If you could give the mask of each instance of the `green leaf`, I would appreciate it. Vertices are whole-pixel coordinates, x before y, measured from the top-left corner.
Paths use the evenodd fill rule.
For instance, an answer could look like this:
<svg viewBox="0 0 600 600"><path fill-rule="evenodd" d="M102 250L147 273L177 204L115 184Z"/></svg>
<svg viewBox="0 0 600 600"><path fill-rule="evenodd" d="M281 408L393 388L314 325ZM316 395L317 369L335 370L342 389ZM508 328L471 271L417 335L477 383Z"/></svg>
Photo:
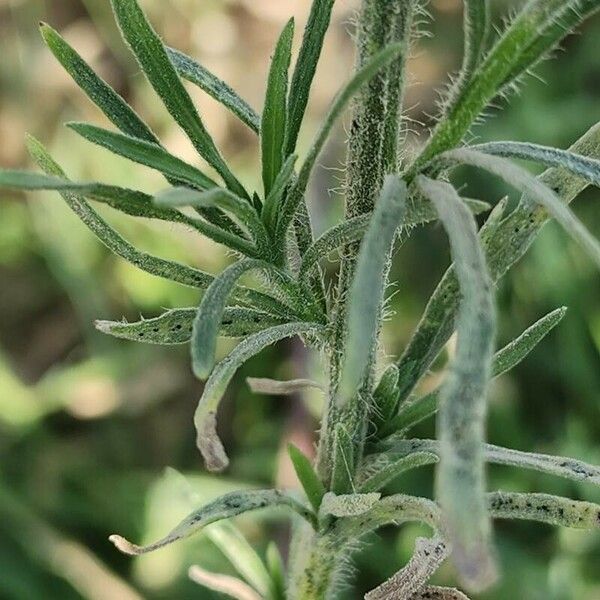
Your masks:
<svg viewBox="0 0 600 600"><path fill-rule="evenodd" d="M294 31L294 20L290 19L284 29L278 41L272 61L268 81L261 128L262 172L265 197L269 195L276 179L282 168L284 157L284 144L286 132L287 118L288 73L291 60L291 54Z"/></svg>
<svg viewBox="0 0 600 600"><path fill-rule="evenodd" d="M114 253L147 273L177 282L195 288L206 289L213 280L213 276L192 267L150 255L135 248L108 225L89 205L81 196L65 192L60 194L67 204L91 231ZM275 298L248 288L237 286L234 291L233 298L238 304L276 315L286 321L290 315L289 309ZM41 143L32 136L27 136L27 148L35 162L49 175L65 179L65 173L53 159Z"/></svg>
<svg viewBox="0 0 600 600"><path fill-rule="evenodd" d="M198 308L171 309L158 317L131 323L115 321L98 321L94 324L98 330L111 336L132 341L161 345L172 345L188 343L192 337L193 324ZM225 308L218 336L234 338L244 337L282 323L282 319L266 313L250 309L238 308Z"/></svg>
<svg viewBox="0 0 600 600"><path fill-rule="evenodd" d="M278 215L281 205L285 198L285 194L294 176L294 169L297 158L296 154L287 158L275 180L269 194L266 198L262 212L262 219L269 231L275 232Z"/></svg>
<svg viewBox="0 0 600 600"><path fill-rule="evenodd" d="M468 149L461 149L448 152L444 156L456 161L484 169L489 172L496 175L530 196L532 200L540 204L590 256L600 268L600 243L596 240L575 215L560 199L551 189L524 169L503 158L488 155Z"/></svg>
<svg viewBox="0 0 600 600"><path fill-rule="evenodd" d="M294 71L290 88L288 107L288 123L285 142L285 156L291 155L295 150L299 132L303 121L312 85L323 46L325 35L330 25L332 9L335 0L315 0L312 5L308 21L304 33L302 45Z"/></svg>
<svg viewBox="0 0 600 600"><path fill-rule="evenodd" d="M396 44L384 49L373 57L366 65L356 72L350 81L339 91L330 108L301 168L297 179L292 187L278 218L278 236L283 237L290 225L307 188L311 174L318 158L336 122L356 93L375 76L385 66L397 56L402 50L402 45Z"/></svg>
<svg viewBox="0 0 600 600"><path fill-rule="evenodd" d="M362 468L358 490L363 493L368 492L382 491L388 485L395 481L401 475L406 472L426 465L435 464L439 461L438 455L428 451L422 452L413 452L409 455L398 458L385 453L380 455L373 455Z"/></svg>
<svg viewBox="0 0 600 600"><path fill-rule="evenodd" d="M262 560L243 535L232 523L222 522L217 525L207 529L207 535L226 557L240 575L260 594L259 598L267 598L270 591L271 585L271 578Z"/></svg>
<svg viewBox="0 0 600 600"><path fill-rule="evenodd" d="M566 306L553 311L538 321L521 334L521 335L495 354L493 366L493 376L497 377L507 372L512 369L525 359L533 350L563 319L567 311Z"/></svg>
<svg viewBox="0 0 600 600"><path fill-rule="evenodd" d="M229 493L221 497L189 515L174 529L165 537L151 544L144 546L138 546L117 535L112 535L109 540L123 553L136 556L154 551L186 538L202 530L210 524L237 516L247 512L265 508L288 507L308 520L312 522L309 510L290 496L278 490L250 490Z"/></svg>
<svg viewBox="0 0 600 600"><path fill-rule="evenodd" d="M335 426L333 440L333 466L330 489L333 493L342 495L354 490L354 486L353 479L355 471L356 457L354 444L352 439L348 432L344 422L340 420Z"/></svg>
<svg viewBox="0 0 600 600"><path fill-rule="evenodd" d="M490 27L490 13L489 0L464 0L464 18L465 46L463 63L460 77L466 81L470 81L477 67L483 59L485 55L485 49Z"/></svg>
<svg viewBox="0 0 600 600"><path fill-rule="evenodd" d="M405 400L438 355L452 334L459 305L460 294L453 266L444 275L431 298L416 331L398 363L401 375L399 393L399 401ZM527 251L548 219L548 213L540 206L532 203L528 196L524 194L517 208L501 221L502 211L493 213L490 217L490 226L485 228L480 235L485 248L489 266L494 281L498 281ZM540 177L541 181L556 192L564 204L568 204L588 186L586 181L566 170L554 168L549 170ZM600 123L592 128L570 148L573 153L600 159Z"/></svg>
<svg viewBox="0 0 600 600"><path fill-rule="evenodd" d="M234 263L217 276L205 292L199 307L194 321L191 345L192 363L194 372L198 378L205 379L210 373L214 365L216 349L216 342L224 315L224 311L231 293L240 277L249 271L257 269L265 271L285 285L291 284L286 275L268 263L262 261L247 259Z"/></svg>
<svg viewBox="0 0 600 600"><path fill-rule="evenodd" d="M318 512L324 495L326 491L318 476L314 470L310 461L297 447L290 443L288 446L288 452L297 476L312 507Z"/></svg>
<svg viewBox="0 0 600 600"><path fill-rule="evenodd" d="M450 554L451 550L448 544L440 537L428 538L417 538L415 545L415 550L410 560L406 566L383 584L365 595L365 600L389 600L393 598L408 598L413 599L418 592L423 588Z"/></svg>
<svg viewBox="0 0 600 600"><path fill-rule="evenodd" d="M107 204L113 208L131 216L157 219L188 224L192 223L185 215L174 210L157 208L153 205L152 197L139 191L98 183L74 183L66 179L37 173L15 170L0 170L0 187L17 190L38 191L46 190L51 191L71 192Z"/></svg>
<svg viewBox="0 0 600 600"><path fill-rule="evenodd" d="M227 467L228 460L221 442L216 434L216 413L222 397L229 383L241 365L266 347L288 337L297 335L312 336L321 335L322 327L314 323L291 323L274 327L253 335L244 340L233 350L231 354L216 366L206 384L195 415L194 420L197 432L197 444L206 462L207 468L212 471L221 471Z"/></svg>
<svg viewBox="0 0 600 600"><path fill-rule="evenodd" d="M109 119L116 126L125 134L156 145L161 146L158 138L127 103L107 83L103 81L79 55L57 32L44 23L41 27L41 34L52 52L78 85ZM214 224L222 226L224 224L217 214L206 211L203 215ZM169 178L170 183L175 185L183 182Z"/></svg>
<svg viewBox="0 0 600 600"><path fill-rule="evenodd" d="M179 76L196 85L228 109L257 134L260 132L260 116L229 86L192 58L175 49L166 47L166 51Z"/></svg>
<svg viewBox="0 0 600 600"><path fill-rule="evenodd" d="M371 510L381 498L381 494L377 493L357 493L336 495L335 493L329 492L324 495L319 512L319 516L333 516L337 518L356 517L364 514Z"/></svg>
<svg viewBox="0 0 600 600"><path fill-rule="evenodd" d="M203 190L217 187L217 184L198 169L169 153L160 145L127 135L112 132L102 128L83 123L68 123L67 126L89 141L103 147L113 153L161 172L165 176L188 184Z"/></svg>
<svg viewBox="0 0 600 600"><path fill-rule="evenodd" d="M411 168L407 181L411 181L413 176L434 157L448 149L457 147L486 106L498 95L515 69L520 67L524 55L546 25L577 5L579 0L535 0L527 3L492 49L487 55L479 68L478 73L464 89L445 118L438 123L426 147Z"/></svg>
<svg viewBox="0 0 600 600"><path fill-rule="evenodd" d="M126 134L152 143L159 144L158 138L119 94L114 91L106 82L101 79L81 57L53 28L43 22L40 27L40 31L44 40L54 55L76 83L107 117L113 124Z"/></svg>
<svg viewBox="0 0 600 600"><path fill-rule="evenodd" d="M111 0L112 7L124 39L128 44L151 84L176 122L181 126L199 153L223 178L229 188L237 194L246 197L247 195L243 187L232 173L220 154L204 125L190 97L176 71L161 40L148 21L136 0Z"/></svg>
<svg viewBox="0 0 600 600"><path fill-rule="evenodd" d="M247 256L257 256L257 251L252 243L211 223L192 218L176 210L155 206L152 196L139 191L98 183L74 183L66 179L22 171L0 170L0 186L13 189L38 191L43 190L50 190L62 192L71 192L105 204L130 216L156 219L183 224L194 229L218 243L225 245Z"/></svg>
<svg viewBox="0 0 600 600"><path fill-rule="evenodd" d="M337 526L339 532L344 534L349 539L359 539L363 536L382 527L392 524L396 526L410 522L418 522L426 524L436 533L440 530L441 524L440 510L437 504L429 499L400 494L385 497L375 504L371 510L358 517L342 519Z"/></svg>
<svg viewBox="0 0 600 600"><path fill-rule="evenodd" d="M487 387L490 379L495 333L495 310L492 284L478 236L475 220L452 186L420 176L416 181L423 193L434 203L449 237L453 257L462 295L462 300L459 314L456 356L442 389L438 425L439 435L443 449L437 475L436 487L453 552L453 560L465 585L470 588L483 589L492 583L496 576L491 539L491 524L485 501L485 465L484 452Z"/></svg>
<svg viewBox="0 0 600 600"><path fill-rule="evenodd" d="M519 60L503 83L505 88L516 83L521 76L532 69L541 60L550 54L552 50L556 48L561 40L568 34L574 31L579 24L599 10L600 0L571 0L562 3L562 7L558 9L555 15L551 16L532 39L527 47L521 54Z"/></svg>
<svg viewBox="0 0 600 600"><path fill-rule="evenodd" d="M361 240L368 228L371 217L371 213L348 219L324 232L303 254L299 272L299 279L307 280L319 262L336 250L339 250L345 246ZM417 199L409 197L407 201L406 213L402 222L402 227L408 228L437 220L438 216L436 211L429 201L421 197ZM475 215L490 210L490 205L482 201L470 199L463 199Z"/></svg>
<svg viewBox="0 0 600 600"><path fill-rule="evenodd" d="M536 471L574 481L582 482L600 486L600 467L571 458L535 453L529 453L488 444L485 447L485 460L489 463ZM365 469L375 471L379 465L384 468L396 460L403 461L407 458L425 453L436 456L441 456L442 450L440 443L436 440L412 439L391 439L388 449L380 454L371 455L366 462Z"/></svg>
<svg viewBox="0 0 600 600"><path fill-rule="evenodd" d="M191 580L199 585L218 593L228 596L237 600L262 600L261 596L241 580L237 578L226 575L211 572L202 568L197 565L192 565L188 571L188 575Z"/></svg>
<svg viewBox="0 0 600 600"><path fill-rule="evenodd" d="M534 324L514 340L495 354L492 366L492 376L497 377L512 369L528 356L531 351L539 344L550 331L560 323L566 313L567 308L560 308L547 315ZM407 431L425 419L432 416L437 412L439 404L439 391L435 390L431 393L403 404L398 414L384 425L380 437Z"/></svg>
<svg viewBox="0 0 600 600"><path fill-rule="evenodd" d="M183 187L177 187L165 190L154 197L155 205L163 207L174 207L191 206L199 208L215 207L231 215L242 230L246 231L255 243L259 254L268 256L271 246L269 236L257 212L251 204L229 191L222 188L215 188L202 192Z"/></svg>
<svg viewBox="0 0 600 600"><path fill-rule="evenodd" d="M373 429L376 431L385 423L394 416L396 406L397 394L397 389L399 378L399 372L398 368L395 364L391 364L386 369L373 393L373 407L371 411L371 418Z"/></svg>
<svg viewBox="0 0 600 600"><path fill-rule="evenodd" d="M568 527L578 529L600 529L600 505L588 502L577 501L552 495L535 493L518 493L496 492L487 495L489 508L494 518L499 519L517 519L535 521L557 526Z"/></svg>
<svg viewBox="0 0 600 600"><path fill-rule="evenodd" d="M272 581L272 589L271 596L272 600L286 600L286 581L285 566L280 552L275 542L270 542L267 548L266 555L267 564Z"/></svg>
<svg viewBox="0 0 600 600"><path fill-rule="evenodd" d="M367 232L361 245L353 282L350 290L347 323L346 351L342 368L338 393L338 401L342 405L349 401L357 392L367 372L377 340L386 284L386 279L397 229L402 222L406 208L406 184L395 176L389 176L385 183Z"/></svg>
<svg viewBox="0 0 600 600"><path fill-rule="evenodd" d="M62 192L61 195L69 207L109 250L133 265L148 273L188 286L203 289L209 286L213 279L211 275L185 265L153 256L137 249L113 229L105 220L100 217L81 195L77 195L69 192ZM55 162L41 143L31 136L27 136L27 148L35 162L49 175L65 179L66 175L59 165Z"/></svg>
<svg viewBox="0 0 600 600"><path fill-rule="evenodd" d="M566 169L579 176L595 186L600 186L600 160L583 156L567 151L529 143L499 141L470 146L470 150L476 151L495 156L525 159L534 161L549 167L557 167Z"/></svg>

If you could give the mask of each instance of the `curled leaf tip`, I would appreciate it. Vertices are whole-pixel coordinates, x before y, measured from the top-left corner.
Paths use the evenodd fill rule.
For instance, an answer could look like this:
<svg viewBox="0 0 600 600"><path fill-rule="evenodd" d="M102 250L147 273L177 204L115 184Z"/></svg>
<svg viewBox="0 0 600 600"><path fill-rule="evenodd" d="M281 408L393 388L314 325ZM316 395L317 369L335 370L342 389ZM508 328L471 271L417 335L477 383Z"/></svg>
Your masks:
<svg viewBox="0 0 600 600"><path fill-rule="evenodd" d="M109 536L109 541L121 552L128 555L133 556L137 556L144 553L141 547L133 544L123 537L117 534Z"/></svg>
<svg viewBox="0 0 600 600"><path fill-rule="evenodd" d="M229 460L226 453L223 445L216 431L216 413L210 412L202 419L196 420L197 434L197 445L205 461L206 468L212 472L221 472L225 470L229 464Z"/></svg>

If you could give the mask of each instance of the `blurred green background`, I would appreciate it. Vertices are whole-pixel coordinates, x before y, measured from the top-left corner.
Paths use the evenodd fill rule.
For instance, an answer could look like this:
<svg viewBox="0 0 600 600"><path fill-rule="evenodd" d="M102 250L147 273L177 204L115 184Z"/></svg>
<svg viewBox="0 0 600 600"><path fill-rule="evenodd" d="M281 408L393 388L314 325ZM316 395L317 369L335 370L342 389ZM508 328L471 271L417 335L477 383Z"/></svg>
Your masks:
<svg viewBox="0 0 600 600"><path fill-rule="evenodd" d="M204 535L133 562L115 551L106 538L115 531L140 541L163 534L188 510L189 494L170 466L186 474L199 503L238 486L296 485L281 448L291 440L311 452L320 397L284 399L252 396L243 382L247 375L279 377L307 375L321 380L320 361L292 343L268 350L246 365L229 390L220 423L233 463L225 478L206 475L195 447L192 414L202 386L191 375L186 348L146 347L106 338L92 328L94 319L159 315L163 308L194 306L198 293L139 272L107 253L55 194L24 196L0 192L0 600L110 600L214 598L185 579L186 567L196 562L214 570L229 571L227 561ZM549 226L499 290L501 344L560 304L571 308L565 321L520 367L494 384L488 434L492 442L525 450L564 454L600 464L600 280L593 266L557 227ZM25 131L45 141L73 179L98 179L156 191L162 185L158 176L85 143L60 125L67 120L86 120L104 124L104 118L76 88L44 47L36 29L39 20L49 21L142 113L169 148L185 158L196 160L182 133L174 127L121 42L106 0L0 0L0 164L4 167L30 167L24 148ZM194 55L260 109L270 54L278 32L292 13L304 25L309 0L148 0L142 3L168 42ZM510 105L475 131L481 139L516 139L566 147L600 118L600 21L597 16L564 44L565 51L538 69L539 79L530 78ZM488 600L600 600L600 535L527 524L501 522L496 530L505 576L496 589L479 597ZM398 254L393 272L398 282L386 331L390 356L400 353L448 260L447 240L437 227L418 229ZM407 102L416 133L409 138L414 146L435 108L436 88L459 63L462 41L460 0L432 0L434 38L420 40L410 65L413 81ZM218 247L174 226L142 223L102 211L127 237L148 251L218 271L229 259ZM351 19L358 2L339 0L301 143L306 146L326 106L352 67ZM339 596L353 600L397 570L410 555L417 527L381 531L358 550L356 582ZM257 141L208 97L191 90L213 135L249 187L259 186ZM344 156L345 130L341 127L324 156L312 189L312 209L319 232L341 216L340 171ZM589 486L499 467L491 470L494 489L544 491L600 502L600 492ZM284 516L267 514L241 520L238 524L261 551L272 538L285 547L289 534ZM466 172L467 195L493 201L510 192L493 180ZM600 193L593 189L577 200L576 209L595 234L600 233ZM423 470L399 482L395 489L431 494L432 470ZM515 3L495 0L498 20ZM448 566L436 579L452 583ZM433 424L425 424L418 434L433 435Z"/></svg>

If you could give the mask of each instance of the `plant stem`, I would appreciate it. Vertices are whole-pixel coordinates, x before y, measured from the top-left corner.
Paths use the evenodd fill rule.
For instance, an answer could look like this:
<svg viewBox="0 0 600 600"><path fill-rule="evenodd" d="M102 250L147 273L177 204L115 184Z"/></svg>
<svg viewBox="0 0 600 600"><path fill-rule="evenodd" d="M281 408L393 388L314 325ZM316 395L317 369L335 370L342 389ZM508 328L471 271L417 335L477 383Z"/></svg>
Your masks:
<svg viewBox="0 0 600 600"><path fill-rule="evenodd" d="M388 67L380 72L358 95L354 104L354 113L349 141L346 194L346 219L370 213L380 192L385 174L396 171L399 161L399 149L398 138L401 134L399 124L402 111L406 58L409 52L415 1L391 2L387 0L363 0L358 24L357 43L357 69L361 68L378 52L391 43L403 43L405 48L401 56ZM333 315L332 348L329 364L330 388L328 403L322 424L318 463L318 470L325 484L338 493L351 491L354 465L361 459L365 441L375 375L376 343L372 349L372 362L362 386L352 401L343 410L336 406L336 393L346 335L346 300L353 277L360 244L355 242L344 249L337 288L337 300ZM341 452L338 438L342 435L347 442Z"/></svg>
<svg viewBox="0 0 600 600"><path fill-rule="evenodd" d="M289 597L295 600L322 600L330 596L342 550L338 541L331 533L316 532L309 527L303 526L296 531L294 538L293 560L291 562L292 569L289 593Z"/></svg>

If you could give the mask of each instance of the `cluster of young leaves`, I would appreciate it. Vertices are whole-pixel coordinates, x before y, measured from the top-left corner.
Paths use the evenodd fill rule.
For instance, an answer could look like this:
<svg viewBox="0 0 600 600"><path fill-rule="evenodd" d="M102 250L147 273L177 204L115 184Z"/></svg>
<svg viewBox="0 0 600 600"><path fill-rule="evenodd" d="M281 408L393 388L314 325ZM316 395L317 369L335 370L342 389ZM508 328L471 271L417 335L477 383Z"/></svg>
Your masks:
<svg viewBox="0 0 600 600"><path fill-rule="evenodd" d="M124 158L160 172L171 187L155 195L103 183L72 183L39 141L28 137L28 150L43 173L0 170L0 186L19 190L55 190L108 249L146 272L200 290L200 306L171 310L156 318L133 323L98 321L99 330L124 339L164 345L189 343L194 374L207 381L195 415L198 444L209 470L222 471L229 461L216 432L218 406L240 365L269 345L292 335L336 358L340 369L332 369L322 448L333 469L316 469L296 447L288 451L308 502L277 490L245 491L227 495L193 513L163 539L147 546L137 546L116 535L110 538L121 551L135 555L156 550L212 524L252 510L279 506L293 509L322 542L321 569L327 579L356 539L386 524L418 520L432 526L434 539L419 541L410 564L366 598L465 598L462 592L428 585L428 580L446 557L451 556L464 586L475 591L489 586L496 577L492 524L494 518L530 519L578 528L600 527L600 506L541 494L487 493L484 465L496 462L599 485L600 469L583 462L489 446L485 438L486 396L491 380L517 365L563 319L565 308L548 314L502 350L495 352L494 284L525 253L548 218L554 218L600 266L600 244L567 206L588 184L600 185L600 125L595 126L568 151L515 142L499 142L463 147L463 141L475 121L497 96L507 92L582 20L600 8L600 0L530 0L492 43L488 1L464 0L465 52L462 69L447 95L443 111L424 150L409 165L402 162L402 103L406 83L405 68L421 3L364 0L358 23L359 60L356 71L334 100L304 160L297 166L296 145L335 0L314 0L295 67L291 71L294 20L287 22L274 49L263 111L259 116L236 92L190 57L164 44L135 0L110 0L121 32L152 87L211 172L174 157L130 106L48 24L41 27L42 36L59 62L119 131L82 123L67 124L78 135ZM408 235L412 226L439 220L448 234L454 263L442 279L402 357L387 368L375 386L374 373L391 258L399 232ZM102 203L131 216L176 222L212 239L234 253L237 260L217 276L136 250L88 202ZM347 218L314 241L305 200L309 179L333 126L354 97L354 117L349 140ZM182 81L197 85L231 111L260 138L263 190L248 191L218 150ZM189 574L198 582L236 598L322 597L332 582L318 582L317 571L303 581L286 583L281 562L272 551L267 576L239 536L223 533L255 567L239 571L246 582L194 569ZM488 209L485 203L463 199L448 181L456 165L470 165L500 177L524 194L518 206L507 215L505 202L498 203L479 232L473 215ZM406 471L437 462L436 501L403 495L383 496L386 486ZM414 391L456 328L457 350L441 388L421 398ZM327 291L318 260L341 249L343 259L337 289ZM314 382L253 380L250 385L260 393L292 393ZM415 440L407 437L415 424L438 413L438 440ZM225 359L215 365L217 337L239 337L241 341ZM539 179L511 161L517 157L550 167ZM250 271L261 274L264 290L241 286L240 279ZM359 420L359 428L347 427L346 416ZM326 440L327 428L334 430L331 444Z"/></svg>

